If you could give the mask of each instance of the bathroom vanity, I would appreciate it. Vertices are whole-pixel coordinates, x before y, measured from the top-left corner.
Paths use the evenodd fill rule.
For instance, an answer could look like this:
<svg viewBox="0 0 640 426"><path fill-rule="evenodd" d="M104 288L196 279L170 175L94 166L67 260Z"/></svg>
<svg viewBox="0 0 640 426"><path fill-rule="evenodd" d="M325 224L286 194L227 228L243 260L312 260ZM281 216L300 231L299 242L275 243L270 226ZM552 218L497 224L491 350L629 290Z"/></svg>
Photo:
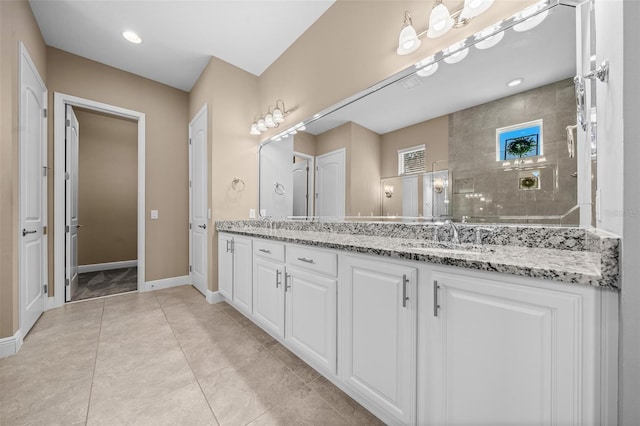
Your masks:
<svg viewBox="0 0 640 426"><path fill-rule="evenodd" d="M617 324L619 240L613 236L579 228L458 225L460 243L451 243L452 227L433 224L273 221L218 221L220 294L232 305L387 424L614 424L616 416L617 376Z"/></svg>

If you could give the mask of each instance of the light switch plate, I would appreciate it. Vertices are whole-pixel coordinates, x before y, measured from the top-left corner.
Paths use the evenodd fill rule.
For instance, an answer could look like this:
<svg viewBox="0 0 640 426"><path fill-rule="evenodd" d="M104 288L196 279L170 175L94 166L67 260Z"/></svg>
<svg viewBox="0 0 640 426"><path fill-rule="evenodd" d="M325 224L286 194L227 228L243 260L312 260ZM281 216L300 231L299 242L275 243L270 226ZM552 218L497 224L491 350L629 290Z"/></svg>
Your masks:
<svg viewBox="0 0 640 426"><path fill-rule="evenodd" d="M150 215L151 219L154 220L158 219L159 215L158 210L151 210Z"/></svg>
<svg viewBox="0 0 640 426"><path fill-rule="evenodd" d="M210 207L207 211L207 215L208 219L211 219L212 217L212 213Z"/></svg>
<svg viewBox="0 0 640 426"><path fill-rule="evenodd" d="M249 209L249 218L256 218L256 210L254 209Z"/></svg>

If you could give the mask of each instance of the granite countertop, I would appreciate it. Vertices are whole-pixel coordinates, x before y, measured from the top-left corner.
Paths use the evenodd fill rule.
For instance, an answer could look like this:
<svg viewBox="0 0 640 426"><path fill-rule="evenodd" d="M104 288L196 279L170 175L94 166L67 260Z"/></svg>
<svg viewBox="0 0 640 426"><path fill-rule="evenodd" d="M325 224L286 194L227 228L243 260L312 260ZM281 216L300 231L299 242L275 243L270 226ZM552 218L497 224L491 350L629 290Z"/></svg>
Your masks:
<svg viewBox="0 0 640 426"><path fill-rule="evenodd" d="M613 289L619 289L617 260L618 256L618 239L604 238L604 244L597 234L584 236L585 243L567 242L571 238L581 241L573 232L554 235L562 235L563 244L555 244L562 249L535 246L531 241L519 239L517 244L473 244L469 242L458 244L435 242L431 239L419 238L400 232L377 232L385 236L373 235L373 228L368 228L369 232L363 233L336 232L330 228L321 230L316 227L307 227L315 230L308 230L300 226L288 226L280 224L274 228L249 222L235 221L216 222L217 231L246 235L279 241L408 260L412 260L479 270L489 271ZM550 236L542 227L530 227L530 235L545 234L544 239L548 241ZM494 235L502 234L502 227L489 228L482 227L483 231L490 231ZM512 232L514 227L504 227L506 232Z"/></svg>

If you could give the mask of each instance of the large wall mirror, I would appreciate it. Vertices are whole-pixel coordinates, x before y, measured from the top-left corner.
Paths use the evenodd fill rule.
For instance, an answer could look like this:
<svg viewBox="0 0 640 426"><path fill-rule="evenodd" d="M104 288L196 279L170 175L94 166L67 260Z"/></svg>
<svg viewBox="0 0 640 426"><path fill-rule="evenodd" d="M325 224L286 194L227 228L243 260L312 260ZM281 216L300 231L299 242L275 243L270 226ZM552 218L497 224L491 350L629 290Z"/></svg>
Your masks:
<svg viewBox="0 0 640 426"><path fill-rule="evenodd" d="M558 4L536 16L535 20L504 29L494 28L494 35L443 58L442 53L382 83L354 101L345 101L334 110L310 121L303 130L280 140L263 144L260 151L260 207L267 216L373 217L377 219L440 221L446 219L473 222L531 223L577 225L580 219L577 198L577 161L579 145L573 78L576 74L576 8Z"/></svg>

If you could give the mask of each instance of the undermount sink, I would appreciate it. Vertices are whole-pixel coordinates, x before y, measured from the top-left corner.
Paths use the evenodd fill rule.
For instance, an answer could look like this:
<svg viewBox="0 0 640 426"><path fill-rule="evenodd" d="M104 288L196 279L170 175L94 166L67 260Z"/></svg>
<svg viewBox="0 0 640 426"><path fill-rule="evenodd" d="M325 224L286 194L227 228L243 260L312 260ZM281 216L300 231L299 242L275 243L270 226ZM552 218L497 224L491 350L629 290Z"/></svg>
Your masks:
<svg viewBox="0 0 640 426"><path fill-rule="evenodd" d="M421 241L419 242L412 242L400 243L404 247L429 253L453 254L460 253L492 253L496 250L487 246L465 243L438 242L426 241Z"/></svg>

